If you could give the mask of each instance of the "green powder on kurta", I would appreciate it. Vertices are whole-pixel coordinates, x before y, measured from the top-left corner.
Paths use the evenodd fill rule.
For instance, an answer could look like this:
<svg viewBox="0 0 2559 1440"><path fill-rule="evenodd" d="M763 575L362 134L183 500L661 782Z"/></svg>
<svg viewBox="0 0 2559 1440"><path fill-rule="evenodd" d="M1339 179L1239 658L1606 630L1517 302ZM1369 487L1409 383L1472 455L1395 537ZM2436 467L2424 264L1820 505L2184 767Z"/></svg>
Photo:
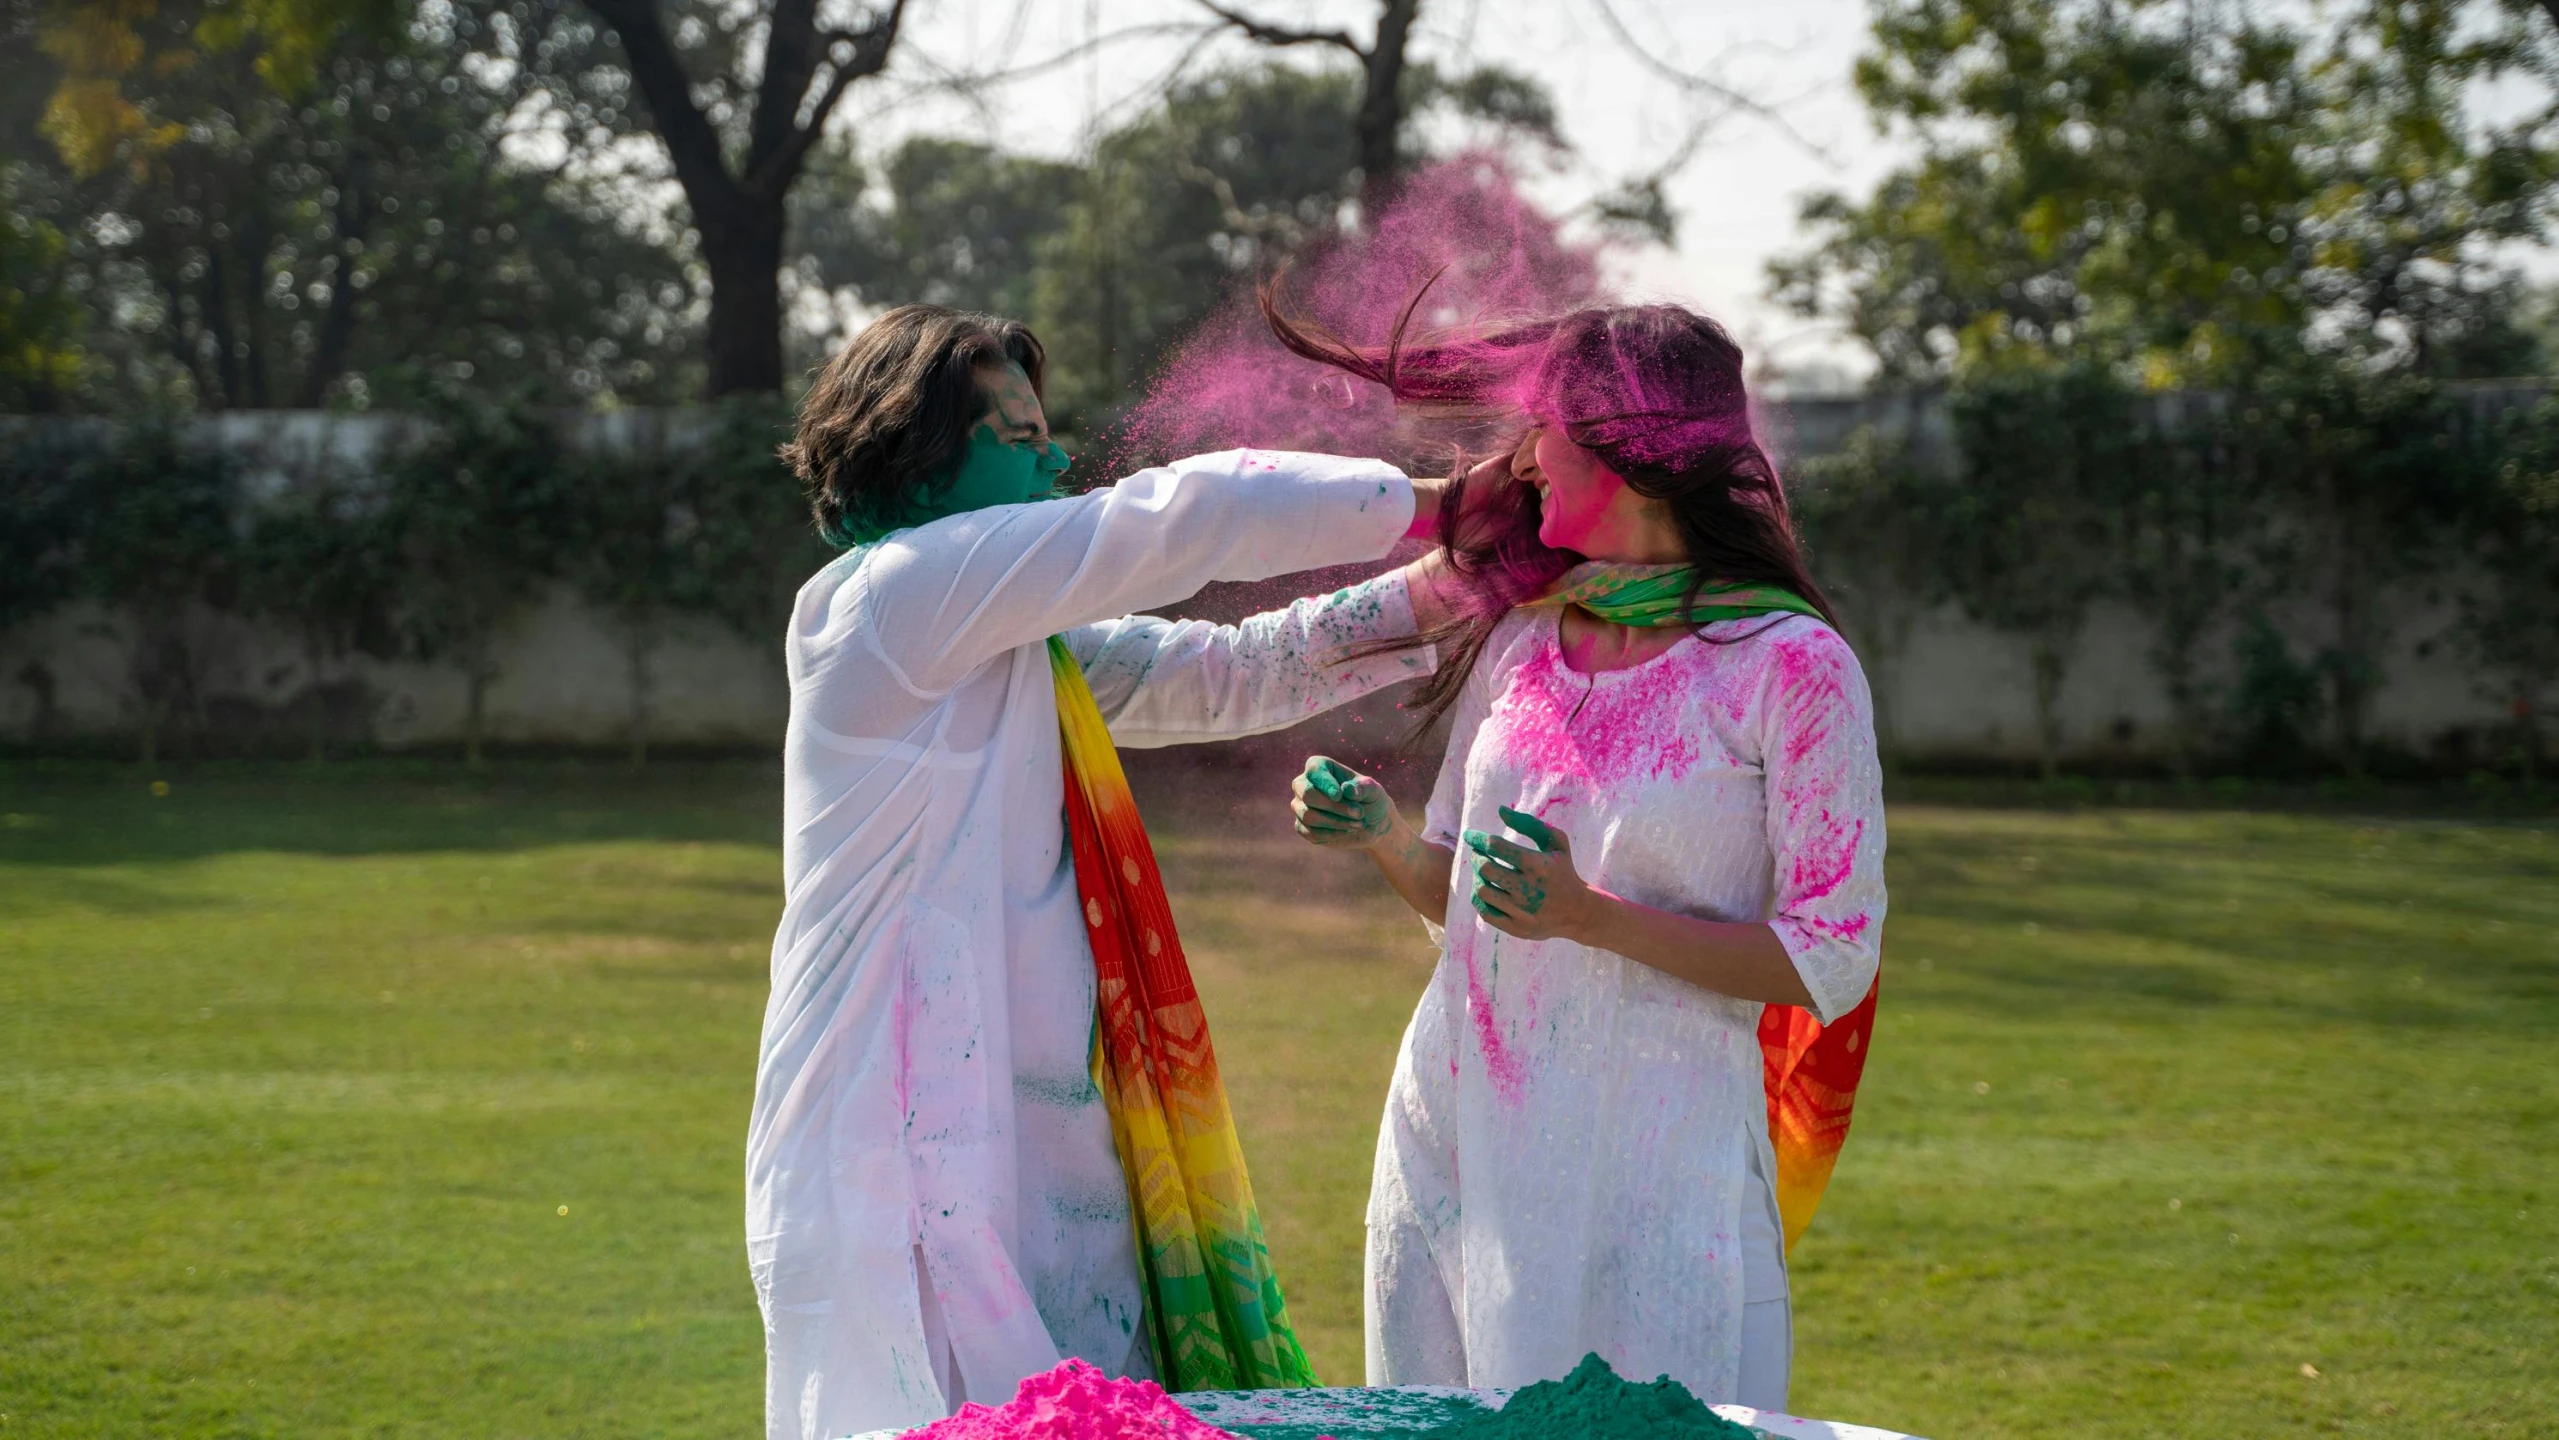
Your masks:
<svg viewBox="0 0 2559 1440"><path fill-rule="evenodd" d="M1423 1440L1757 1440L1757 1431L1719 1416L1682 1385L1666 1376L1646 1385L1626 1381L1595 1353L1587 1355L1565 1380L1536 1382L1515 1392L1501 1410L1469 1416L1427 1432Z"/></svg>

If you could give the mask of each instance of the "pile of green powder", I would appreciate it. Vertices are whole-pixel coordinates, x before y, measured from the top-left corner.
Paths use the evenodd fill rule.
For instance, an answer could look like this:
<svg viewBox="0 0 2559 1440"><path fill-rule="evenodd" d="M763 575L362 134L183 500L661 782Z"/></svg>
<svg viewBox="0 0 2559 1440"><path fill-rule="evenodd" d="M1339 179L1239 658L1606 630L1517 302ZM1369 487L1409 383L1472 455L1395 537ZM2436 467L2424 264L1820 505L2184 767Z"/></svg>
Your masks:
<svg viewBox="0 0 2559 1440"><path fill-rule="evenodd" d="M1667 1376L1644 1385L1622 1379L1597 1353L1591 1353L1564 1380L1536 1382L1515 1392L1502 1409L1474 1414L1425 1432L1421 1440L1759 1440L1758 1432L1717 1415L1687 1389Z"/></svg>

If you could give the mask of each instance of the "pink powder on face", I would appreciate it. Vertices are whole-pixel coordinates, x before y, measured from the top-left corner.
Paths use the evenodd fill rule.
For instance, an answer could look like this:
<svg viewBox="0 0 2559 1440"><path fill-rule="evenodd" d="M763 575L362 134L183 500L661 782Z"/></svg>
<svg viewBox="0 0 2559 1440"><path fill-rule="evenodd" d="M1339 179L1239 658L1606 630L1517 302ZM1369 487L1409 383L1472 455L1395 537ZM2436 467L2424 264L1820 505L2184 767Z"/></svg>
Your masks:
<svg viewBox="0 0 2559 1440"><path fill-rule="evenodd" d="M902 1440L1239 1440L1233 1435L1203 1422L1150 1381L1108 1378L1088 1363L1071 1357L1050 1371L1024 1379L1012 1401L998 1407L966 1403L957 1414L907 1433Z"/></svg>

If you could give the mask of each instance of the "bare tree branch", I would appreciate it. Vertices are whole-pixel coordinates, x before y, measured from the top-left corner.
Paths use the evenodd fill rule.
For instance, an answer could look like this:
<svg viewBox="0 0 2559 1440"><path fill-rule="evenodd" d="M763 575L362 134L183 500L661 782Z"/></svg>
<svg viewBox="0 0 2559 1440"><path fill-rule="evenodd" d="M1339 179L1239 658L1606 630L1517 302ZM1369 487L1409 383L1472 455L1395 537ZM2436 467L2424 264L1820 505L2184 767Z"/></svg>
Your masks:
<svg viewBox="0 0 2559 1440"><path fill-rule="evenodd" d="M1054 70L1124 40L1178 35L1197 36L1205 29L1212 34L1225 27L1181 22L1152 22L1121 28L1077 43L1052 55L1009 69L973 75L954 73L945 84L954 90L971 91L999 86Z"/></svg>
<svg viewBox="0 0 2559 1440"><path fill-rule="evenodd" d="M886 65L904 17L909 0L893 0L888 9L859 30L831 32L820 42L830 53L839 45L852 52L842 57L828 56L835 68L804 126L794 123L774 149L760 157L750 154L750 167L743 186L761 195L787 190L805 156L822 134L828 117L852 82L879 73ZM790 101L794 122L798 99L807 86L804 74L799 87L791 92ZM769 70L758 105L775 93L774 81Z"/></svg>
<svg viewBox="0 0 2559 1440"><path fill-rule="evenodd" d="M734 200L738 188L727 170L716 130L693 101L689 76L661 22L655 0L588 0L590 7L610 24L629 62L633 79L652 113L678 179L694 203L698 223L717 223L707 213L723 198Z"/></svg>
<svg viewBox="0 0 2559 1440"><path fill-rule="evenodd" d="M1219 18L1226 27L1237 29L1260 43L1276 46L1292 46L1304 44L1322 44L1342 49L1365 62L1370 52L1348 33L1340 30L1297 30L1261 21L1213 0L1197 0L1201 7Z"/></svg>
<svg viewBox="0 0 2559 1440"><path fill-rule="evenodd" d="M1218 203L1223 223L1230 229L1259 241L1276 240L1283 249L1296 249L1307 239L1306 227L1285 210L1257 217L1243 207L1231 183L1222 175L1199 163L1189 146L1185 145L1176 158L1175 167L1179 179L1208 187Z"/></svg>
<svg viewBox="0 0 2559 1440"><path fill-rule="evenodd" d="M1623 49L1645 69L1690 94L1705 96L1724 106L1727 111L1747 114L1773 127L1806 152L1828 163L1837 163L1831 152L1805 136L1774 106L1708 76L1687 72L1665 62L1634 35L1616 12L1610 0L1591 0L1605 24ZM1693 153L1694 139L1682 148ZM2559 0L2546 0L2558 6Z"/></svg>
<svg viewBox="0 0 2559 1440"><path fill-rule="evenodd" d="M762 68L749 117L747 152L740 168L750 189L754 179L796 134L799 110L826 52L817 29L817 0L773 0L766 24Z"/></svg>

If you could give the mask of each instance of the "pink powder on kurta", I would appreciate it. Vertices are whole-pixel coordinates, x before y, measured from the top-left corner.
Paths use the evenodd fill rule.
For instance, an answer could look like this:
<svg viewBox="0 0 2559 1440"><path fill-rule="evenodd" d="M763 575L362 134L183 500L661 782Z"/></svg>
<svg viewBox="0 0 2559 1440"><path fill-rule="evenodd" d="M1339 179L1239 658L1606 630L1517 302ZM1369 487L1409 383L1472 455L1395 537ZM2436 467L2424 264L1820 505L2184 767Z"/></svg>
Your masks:
<svg viewBox="0 0 2559 1440"><path fill-rule="evenodd" d="M1843 711L1844 685L1851 660L1843 640L1827 629L1776 638L1769 647L1776 688L1783 702L1774 712L1786 730L1781 747L1782 760L1789 766L1799 765L1830 742L1832 721Z"/></svg>
<svg viewBox="0 0 2559 1440"><path fill-rule="evenodd" d="M1449 952L1460 961L1466 975L1467 1009L1488 1074L1498 1094L1514 1104L1520 1100L1525 1078L1525 1065L1503 1036L1494 1008L1488 983L1476 955L1476 935L1463 929L1449 932Z"/></svg>
<svg viewBox="0 0 2559 1440"><path fill-rule="evenodd" d="M1670 724L1685 697L1700 686L1699 658L1685 645L1633 669L1586 677L1569 669L1556 645L1548 643L1526 660L1495 704L1489 725L1508 754L1530 772L1604 788L1643 778L1678 780L1701 758L1697 741Z"/></svg>
<svg viewBox="0 0 2559 1440"><path fill-rule="evenodd" d="M1012 1401L998 1407L966 1403L957 1414L904 1434L903 1440L1238 1440L1235 1436L1201 1421L1151 1381L1108 1378L1092 1365L1070 1357L1052 1370L1024 1379Z"/></svg>

